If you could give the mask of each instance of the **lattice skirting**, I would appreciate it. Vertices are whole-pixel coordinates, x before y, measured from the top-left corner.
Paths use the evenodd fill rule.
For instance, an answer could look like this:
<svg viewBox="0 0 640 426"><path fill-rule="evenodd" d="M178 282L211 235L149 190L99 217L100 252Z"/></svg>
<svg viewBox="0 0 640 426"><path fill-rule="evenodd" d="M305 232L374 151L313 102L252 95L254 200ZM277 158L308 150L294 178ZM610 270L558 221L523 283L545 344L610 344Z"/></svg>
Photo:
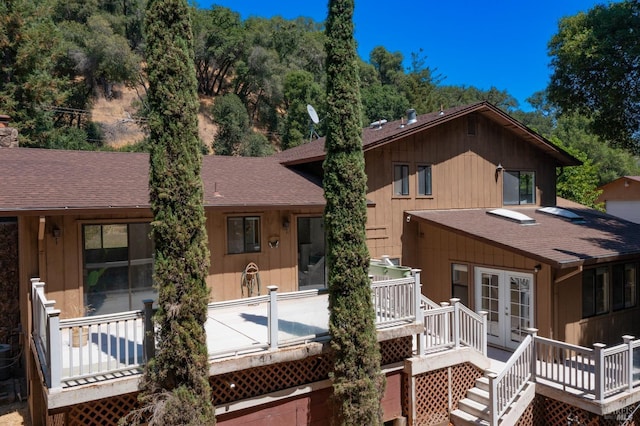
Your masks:
<svg viewBox="0 0 640 426"><path fill-rule="evenodd" d="M626 424L624 422L637 406L630 406L620 411L603 416L596 415L587 411L570 405L566 403L538 395L535 400L534 417L532 423L522 423L522 425L536 425L534 426L551 425L610 426L615 426L623 424L627 426L640 426L640 409L634 413L631 419Z"/></svg>
<svg viewBox="0 0 640 426"><path fill-rule="evenodd" d="M465 363L451 367L424 373L413 377L415 398L411 397L412 393L410 389L412 378L407 378L404 385L403 400L404 411L408 414L414 416L413 420L415 425L431 425L449 422L449 412L456 408L459 400L463 398L467 391L475 385L475 380L482 375L482 371L469 363ZM412 411L412 403L416 404Z"/></svg>
<svg viewBox="0 0 640 426"><path fill-rule="evenodd" d="M214 404L229 403L327 379L333 367L333 359L330 353L294 361L259 367L229 373L211 377L212 396ZM136 393L79 404L71 407L63 413L50 413L47 420L47 425L116 425L119 419L134 409L138 406ZM381 342L380 346L382 365L386 365L401 361L412 356L412 336Z"/></svg>

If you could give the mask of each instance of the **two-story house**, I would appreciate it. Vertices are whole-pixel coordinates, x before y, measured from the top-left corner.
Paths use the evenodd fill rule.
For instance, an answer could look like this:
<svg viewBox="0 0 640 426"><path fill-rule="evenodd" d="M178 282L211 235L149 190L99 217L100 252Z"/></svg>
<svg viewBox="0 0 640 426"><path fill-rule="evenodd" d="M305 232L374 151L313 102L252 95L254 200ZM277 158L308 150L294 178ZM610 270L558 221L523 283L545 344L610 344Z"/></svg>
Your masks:
<svg viewBox="0 0 640 426"><path fill-rule="evenodd" d="M640 228L575 204L556 198L556 178L563 168L581 164L578 160L489 103L484 102L384 124L374 123L363 131L363 145L368 183L368 212L367 235L372 257L387 254L402 264L423 269L423 293L433 300L446 300L454 296L473 309L488 311L490 344L509 348L516 348L526 327L537 327L540 335L577 344L589 345L595 342L617 342L623 334L637 335L640 331L635 320L640 313L637 288L640 253ZM294 169L311 173L321 169L324 141L318 140L276 155L284 164Z"/></svg>

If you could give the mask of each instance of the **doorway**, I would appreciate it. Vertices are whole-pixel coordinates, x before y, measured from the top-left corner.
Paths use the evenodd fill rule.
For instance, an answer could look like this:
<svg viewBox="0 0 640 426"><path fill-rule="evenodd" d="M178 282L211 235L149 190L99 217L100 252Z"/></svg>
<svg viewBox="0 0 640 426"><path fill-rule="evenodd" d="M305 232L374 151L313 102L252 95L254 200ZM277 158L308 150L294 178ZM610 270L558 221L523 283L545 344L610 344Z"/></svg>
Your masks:
<svg viewBox="0 0 640 426"><path fill-rule="evenodd" d="M299 290L317 289L326 287L325 272L325 237L322 217L298 217L297 222L298 256L298 272Z"/></svg>
<svg viewBox="0 0 640 426"><path fill-rule="evenodd" d="M526 329L533 326L533 314L534 310L533 301L533 275L503 270L484 268L475 268L475 300L477 309L487 311L487 340L489 344L514 350L526 336Z"/></svg>

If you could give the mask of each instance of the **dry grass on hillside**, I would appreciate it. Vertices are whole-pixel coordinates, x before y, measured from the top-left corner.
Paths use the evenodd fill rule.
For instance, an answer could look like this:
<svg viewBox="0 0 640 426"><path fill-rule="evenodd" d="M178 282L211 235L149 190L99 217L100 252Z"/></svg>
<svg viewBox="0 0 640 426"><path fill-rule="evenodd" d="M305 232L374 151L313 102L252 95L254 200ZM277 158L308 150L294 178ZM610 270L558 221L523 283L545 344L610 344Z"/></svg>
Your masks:
<svg viewBox="0 0 640 426"><path fill-rule="evenodd" d="M95 101L92 110L92 121L98 124L102 130L106 145L116 148L139 142L146 136L144 130L134 118L136 111L136 105L139 101L138 92L134 89L118 85L114 90L114 99L108 100L101 96ZM198 116L199 124L199 136L211 150L217 127L211 120L210 109L213 102L211 98L201 98Z"/></svg>

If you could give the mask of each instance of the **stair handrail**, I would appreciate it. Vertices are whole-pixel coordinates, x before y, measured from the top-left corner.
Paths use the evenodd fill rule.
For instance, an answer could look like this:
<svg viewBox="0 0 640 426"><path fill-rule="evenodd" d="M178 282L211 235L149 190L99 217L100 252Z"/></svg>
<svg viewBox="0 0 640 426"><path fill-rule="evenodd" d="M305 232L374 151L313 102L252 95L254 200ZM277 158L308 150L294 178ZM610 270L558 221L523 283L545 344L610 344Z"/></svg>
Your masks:
<svg viewBox="0 0 640 426"><path fill-rule="evenodd" d="M424 295L422 293L421 298L421 304L424 310L425 309L436 309L441 307L441 306Z"/></svg>
<svg viewBox="0 0 640 426"><path fill-rule="evenodd" d="M506 412L511 403L516 399L518 395L525 387L532 377L532 365L534 365L535 355L535 338L537 333L537 329L526 329L528 334L523 340L509 359L500 373L488 372L489 384L490 422L491 426L497 426L500 419Z"/></svg>

